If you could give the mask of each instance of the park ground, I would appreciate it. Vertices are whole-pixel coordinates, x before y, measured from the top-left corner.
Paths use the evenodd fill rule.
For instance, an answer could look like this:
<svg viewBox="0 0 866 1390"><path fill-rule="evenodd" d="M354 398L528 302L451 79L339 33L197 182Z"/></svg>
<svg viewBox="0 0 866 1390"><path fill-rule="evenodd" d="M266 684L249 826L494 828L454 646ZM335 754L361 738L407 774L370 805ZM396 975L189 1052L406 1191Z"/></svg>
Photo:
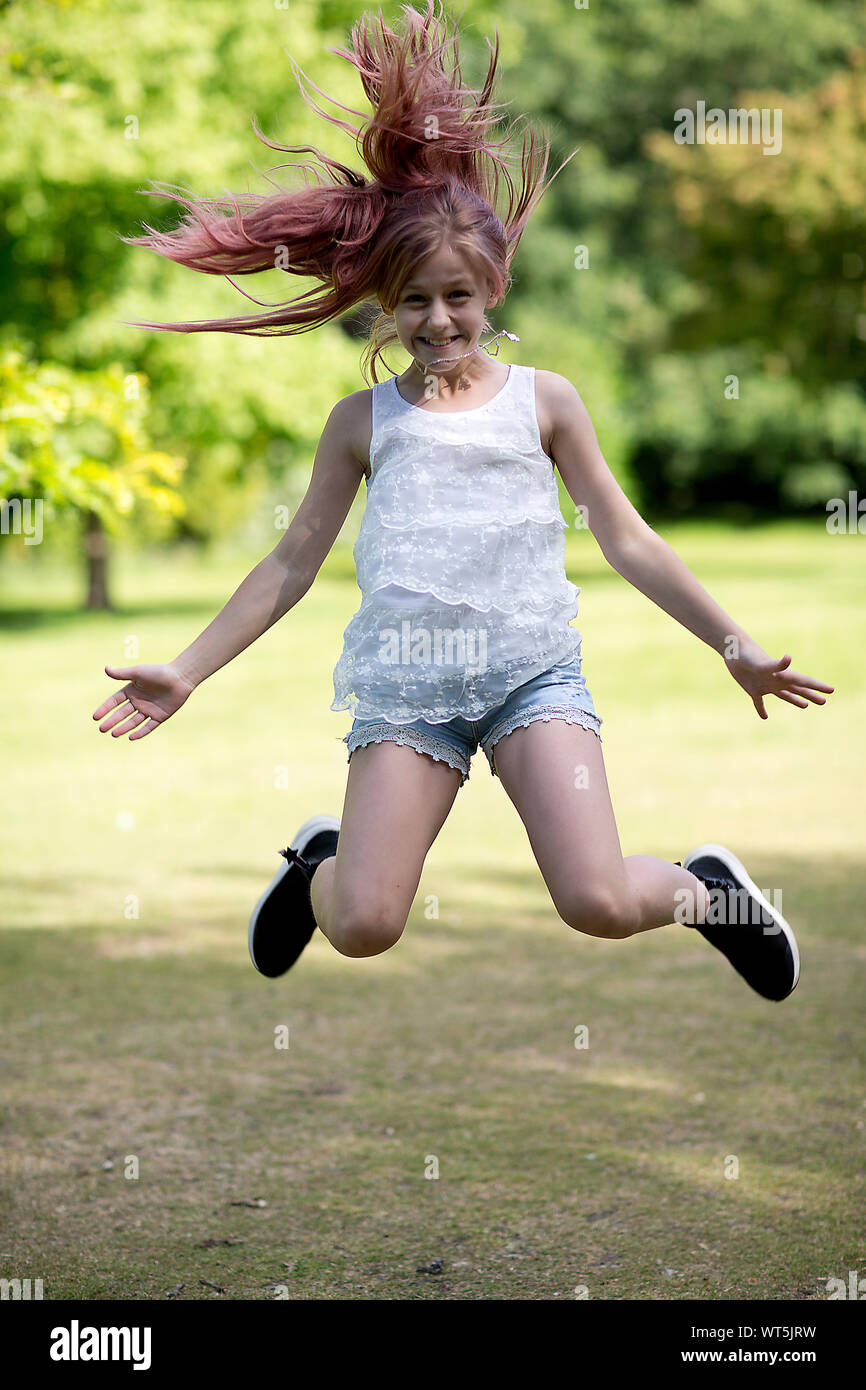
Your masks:
<svg viewBox="0 0 866 1390"><path fill-rule="evenodd" d="M769 698L764 722L716 655L608 568L589 535L568 535L568 569L581 591L584 672L603 723L605 759L623 851L679 859L705 839L728 843L763 889L778 889L801 946L802 980L782 1005L761 1000L701 937L674 925L618 943L577 935L556 916L518 816L481 754L428 858L406 930L398 946L376 959L343 959L318 933L295 969L277 982L258 977L247 957L248 915L298 825L313 812L341 812L349 714L329 710L343 627L359 602L348 548L335 549L302 605L196 692L171 723L134 745L100 734L90 714L116 684L102 673L137 641L140 661L169 661L206 625L261 554L122 554L113 566L114 614L77 613L81 576L42 557L3 569L0 630L4 650L2 1014L6 1104L2 1122L0 1276L43 1279L46 1299L89 1299L732 1300L826 1299L826 1280L866 1269L862 1229L866 1144L862 1005L865 978L863 798L866 745L862 537L828 535L820 520L736 529L713 524L658 527L724 609L772 653L836 687L826 706L802 710Z"/></svg>

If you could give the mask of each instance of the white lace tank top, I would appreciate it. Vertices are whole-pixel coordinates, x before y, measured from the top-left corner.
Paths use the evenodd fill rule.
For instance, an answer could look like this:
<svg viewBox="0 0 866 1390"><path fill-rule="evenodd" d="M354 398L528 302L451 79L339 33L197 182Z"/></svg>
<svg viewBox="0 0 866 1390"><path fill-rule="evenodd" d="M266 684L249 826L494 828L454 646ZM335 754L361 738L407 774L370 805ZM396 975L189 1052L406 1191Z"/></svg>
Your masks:
<svg viewBox="0 0 866 1390"><path fill-rule="evenodd" d="M372 433L366 507L353 553L362 602L345 630L343 650L334 671L334 710L351 709L355 718L444 723L459 715L473 722L504 701L511 691L556 663L580 653L581 635L569 622L577 615L580 589L565 577L565 528L552 461L542 449L535 404L535 367L512 364L504 387L482 407L437 414L403 400L394 378L372 387Z"/></svg>

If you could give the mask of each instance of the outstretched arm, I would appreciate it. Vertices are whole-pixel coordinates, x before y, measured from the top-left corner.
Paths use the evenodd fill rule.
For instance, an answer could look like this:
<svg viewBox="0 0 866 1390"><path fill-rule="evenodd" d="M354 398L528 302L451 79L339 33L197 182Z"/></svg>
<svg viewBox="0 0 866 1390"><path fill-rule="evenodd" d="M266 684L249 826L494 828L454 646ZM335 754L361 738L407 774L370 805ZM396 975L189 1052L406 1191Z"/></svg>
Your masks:
<svg viewBox="0 0 866 1390"><path fill-rule="evenodd" d="M353 448L358 410L356 395L339 401L332 411L321 436L307 493L278 545L254 567L211 624L170 664L104 668L109 676L127 683L102 703L93 714L101 732L111 732L114 738L129 734L131 742L146 736L175 713L198 685L248 647L305 596L341 529L365 472Z"/></svg>
<svg viewBox="0 0 866 1390"><path fill-rule="evenodd" d="M642 518L618 484L605 461L586 407L571 382L557 374L544 372L546 397L552 422L551 445L556 463L570 496L586 517L587 523L608 562L624 578L723 657L731 675L751 697L760 718L768 718L762 698L769 693L801 708L827 702L818 692L833 693L832 686L789 668L790 653L776 660L719 606L671 547Z"/></svg>
<svg viewBox="0 0 866 1390"><path fill-rule="evenodd" d="M171 664L196 686L239 654L295 606L308 591L341 530L364 472L352 449L354 398L341 399L331 412L320 439L307 492L280 542L250 573L206 630Z"/></svg>

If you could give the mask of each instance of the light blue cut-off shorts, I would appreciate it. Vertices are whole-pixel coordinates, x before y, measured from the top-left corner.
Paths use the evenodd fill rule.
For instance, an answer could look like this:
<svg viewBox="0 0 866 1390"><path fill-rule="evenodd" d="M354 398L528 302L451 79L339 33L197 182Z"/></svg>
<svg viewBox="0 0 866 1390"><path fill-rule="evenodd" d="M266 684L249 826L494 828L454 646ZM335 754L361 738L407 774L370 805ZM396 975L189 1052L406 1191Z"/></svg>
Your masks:
<svg viewBox="0 0 866 1390"><path fill-rule="evenodd" d="M581 671L579 649L572 657L561 661L512 691L503 703L490 710L479 721L469 721L459 716L445 723L431 723L421 719L405 724L372 719L354 719L351 730L342 740L347 745L349 762L355 749L373 742L391 741L412 747L458 769L462 773L461 788L469 778L470 762L480 743L494 776L498 776L493 751L497 742L515 729L539 719L562 719L594 731L601 741L600 725L604 721L597 715L592 697Z"/></svg>

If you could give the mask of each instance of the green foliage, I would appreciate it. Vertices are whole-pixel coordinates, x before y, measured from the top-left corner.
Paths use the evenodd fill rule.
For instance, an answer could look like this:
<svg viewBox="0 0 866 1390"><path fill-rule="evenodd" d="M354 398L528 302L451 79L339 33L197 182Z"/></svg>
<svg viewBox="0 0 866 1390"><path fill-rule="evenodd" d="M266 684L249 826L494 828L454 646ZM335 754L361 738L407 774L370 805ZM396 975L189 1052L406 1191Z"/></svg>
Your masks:
<svg viewBox="0 0 866 1390"><path fill-rule="evenodd" d="M777 111L781 114L781 151L768 157L757 144L677 145L657 131L645 142L652 160L669 175L671 197L682 226L688 230L683 265L704 291L694 310L672 325L671 340L684 347L698 348L709 340L738 344L759 340L813 392L841 381L862 382L866 373L866 196L863 149L866 138L866 48L848 53L844 67L812 89L795 95L775 89L739 92L738 108Z"/></svg>
<svg viewBox="0 0 866 1390"><path fill-rule="evenodd" d="M147 431L148 397L146 382L134 375L126 375L118 364L90 371L75 371L54 362L32 362L20 346L6 344L0 350L0 498L42 499L45 522L64 521L72 514L95 513L108 533L126 539L159 539L170 532L172 521L183 515L184 505L177 490L186 460L153 448Z"/></svg>
<svg viewBox="0 0 866 1390"><path fill-rule="evenodd" d="M753 352L718 348L699 354L666 354L652 360L640 388L639 413L642 425L637 465L649 509L660 512L664 504L683 513L705 504L739 517L753 510L778 511L780 499L786 510L824 510L826 501L866 482L866 403L857 388L844 382L815 396L794 376L771 373Z"/></svg>
<svg viewBox="0 0 866 1390"><path fill-rule="evenodd" d="M504 77L516 108L530 111L554 134L551 170L578 145L579 152L554 182L520 251L523 280L515 276L515 295L527 294L553 339L573 352L572 380L594 371L583 347L595 338L598 354L619 379L618 397L628 421L629 457L614 468L655 513L733 504L737 513L819 506L846 480L866 488L857 435L863 435L866 355L866 224L862 151L866 128L865 32L863 7L841 1L816 7L807 0L772 0L757 12L744 0L633 4L625 0L565 13L554 0L540 0L523 19L520 47L512 52ZM673 141L674 112L703 99L707 106L783 108L783 153L767 157L755 146L678 146ZM730 371L743 374L744 389L735 410L722 411L721 382ZM569 276L565 243L588 248L588 267ZM595 420L603 444L608 418Z"/></svg>
<svg viewBox="0 0 866 1390"><path fill-rule="evenodd" d="M349 138L310 113L299 96L286 50L339 100L358 103L349 65L324 51L345 41L349 7L333 14L334 31L317 27L315 9L265 10L255 23L242 23L236 5L218 0L206 7L155 0L132 4L120 17L113 7L92 0L78 9L79 25L47 6L19 7L1 18L7 72L2 108L6 139L0 149L0 186L9 210L5 232L0 232L0 310L10 332L31 341L37 355L88 373L119 361L122 373L146 376L150 384L150 426L156 446L186 459L175 532L205 541L235 529L270 487L297 501L299 474L308 477L326 415L339 397L363 385L358 372L359 346L332 324L315 333L275 340L209 333L189 335L153 332L128 326L134 319L203 320L256 309L227 280L192 273L119 240L140 231L142 222L174 226L180 207L144 193L158 181L205 196L229 189L266 191L268 182L250 169L251 162L265 172L284 158L255 139L252 118L272 141L317 144L347 160L357 157ZM239 281L244 293L272 303L303 292L310 282L275 271Z"/></svg>
<svg viewBox="0 0 866 1390"><path fill-rule="evenodd" d="M736 501L741 509L819 507L831 479L864 483L859 447L866 348L862 151L866 125L864 10L850 0L769 0L758 12L745 0L611 0L582 9L556 0L471 1L448 12L460 18L464 78L478 87L498 30L502 124L522 115L552 142L548 177L577 149L547 191L517 249L511 295L491 319L522 337L513 357L568 375L585 398L610 465L635 502L661 511ZM67 4L37 0L0 9L3 141L0 145L0 311L8 342L27 341L37 360L86 374L116 369L149 382L148 428L154 452L187 461L178 485L183 511L162 513L169 532L205 541L253 525L276 500L298 503L327 414L340 397L361 388L360 343L334 323L296 338L150 332L129 326L133 320L201 321L256 309L238 289L269 305L303 292L311 283L276 270L237 282L190 272L119 240L142 225L174 226L181 208L152 194L161 183L203 195L266 190L299 160L259 143L252 121L274 142L318 146L357 169L362 163L350 137L306 107L288 56L327 94L362 114L369 108L356 72L330 50L344 46L362 10L349 0L298 0L248 9L231 0L132 0L120 10L103 0ZM699 100L724 108L747 104L784 107L784 153L770 159L754 148L676 146L672 136L674 112ZM744 381L740 401L725 414L718 382L732 370ZM380 6L389 23L400 19L400 3ZM388 359L396 371L406 364L399 349ZM587 249L586 266L574 263L578 245ZM104 500L105 482L87 486Z"/></svg>

